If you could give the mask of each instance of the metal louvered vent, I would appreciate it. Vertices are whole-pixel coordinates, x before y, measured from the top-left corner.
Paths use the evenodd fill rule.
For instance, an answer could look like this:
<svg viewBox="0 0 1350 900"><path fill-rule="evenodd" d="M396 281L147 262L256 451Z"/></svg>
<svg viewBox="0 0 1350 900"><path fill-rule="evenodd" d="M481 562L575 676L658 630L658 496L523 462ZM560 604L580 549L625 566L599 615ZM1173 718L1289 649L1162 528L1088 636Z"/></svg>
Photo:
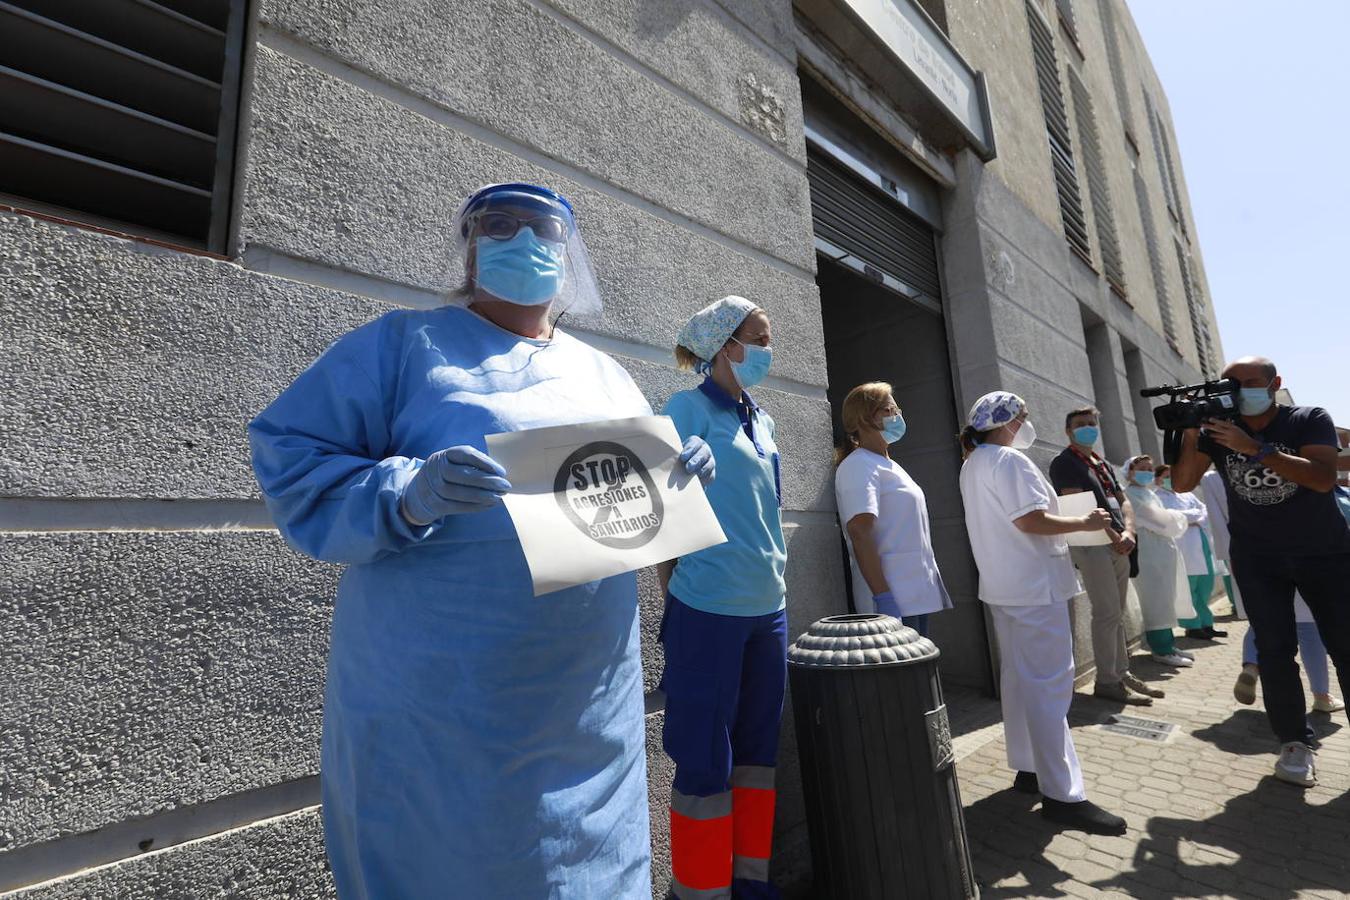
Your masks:
<svg viewBox="0 0 1350 900"><path fill-rule="evenodd" d="M1155 112L1155 117L1157 124L1157 134L1161 141L1161 152L1166 165L1166 176L1169 182L1174 204L1173 213L1183 234L1187 234L1187 227L1177 173L1179 165L1174 156L1166 125Z"/></svg>
<svg viewBox="0 0 1350 900"><path fill-rule="evenodd" d="M1056 0L1056 9L1061 26L1076 45L1080 42L1076 20L1071 0Z"/></svg>
<svg viewBox="0 0 1350 900"><path fill-rule="evenodd" d="M1156 159L1169 212L1176 221L1184 227L1180 213L1181 205L1171 161L1170 149L1167 145L1162 123L1151 96L1145 91L1144 97L1147 115Z"/></svg>
<svg viewBox="0 0 1350 900"><path fill-rule="evenodd" d="M1070 68L1069 76L1070 90L1073 101L1084 171L1087 179L1095 227L1101 252L1105 274L1112 288L1123 298L1126 294L1122 257L1109 189L1092 102L1086 86L1078 74Z"/></svg>
<svg viewBox="0 0 1350 900"><path fill-rule="evenodd" d="M245 0L0 0L0 202L205 250L225 252L245 20Z"/></svg>
<svg viewBox="0 0 1350 900"><path fill-rule="evenodd" d="M1146 242L1155 293L1166 339L1173 348L1177 347L1176 327L1169 299L1156 227L1146 184L1136 164L1133 175L1134 185Z"/></svg>
<svg viewBox="0 0 1350 900"><path fill-rule="evenodd" d="M1072 149L1068 117L1062 92L1052 30L1035 5L1035 0L1027 0L1026 5L1039 87L1065 235L1071 249L1091 265L1091 249Z"/></svg>
<svg viewBox="0 0 1350 900"><path fill-rule="evenodd" d="M1117 0L1097 0L1107 52L1108 64L1120 113L1127 130L1131 129L1132 115L1127 85L1125 79L1125 69L1113 4Z"/></svg>
<svg viewBox="0 0 1350 900"><path fill-rule="evenodd" d="M817 237L856 257L867 265L936 301L942 300L934 230L894 200L883 196L826 155L812 147L808 147L808 173L814 232Z"/></svg>
<svg viewBox="0 0 1350 900"><path fill-rule="evenodd" d="M1199 367L1206 378L1214 377L1210 335L1203 297L1201 296L1192 258L1188 256L1180 241L1174 238L1174 245L1188 307L1189 315L1194 336Z"/></svg>

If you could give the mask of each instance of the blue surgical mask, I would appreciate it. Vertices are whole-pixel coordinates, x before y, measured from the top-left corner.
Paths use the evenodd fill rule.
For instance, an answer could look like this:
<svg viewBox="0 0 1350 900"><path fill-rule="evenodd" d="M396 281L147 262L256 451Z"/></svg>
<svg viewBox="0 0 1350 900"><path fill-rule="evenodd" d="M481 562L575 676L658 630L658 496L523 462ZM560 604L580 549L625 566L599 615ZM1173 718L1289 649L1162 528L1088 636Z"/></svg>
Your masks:
<svg viewBox="0 0 1350 900"><path fill-rule="evenodd" d="M1270 384L1262 388L1241 388L1239 398L1239 411L1244 416L1258 416L1264 414L1274 402L1273 398L1269 392Z"/></svg>
<svg viewBox="0 0 1350 900"><path fill-rule="evenodd" d="M1153 485L1156 477L1152 471L1135 471L1132 477L1135 483L1140 486L1147 487Z"/></svg>
<svg viewBox="0 0 1350 900"><path fill-rule="evenodd" d="M1094 446L1099 438L1100 434L1100 429L1096 426L1080 426L1071 431L1074 443L1082 447L1090 448Z"/></svg>
<svg viewBox="0 0 1350 900"><path fill-rule="evenodd" d="M906 422L900 413L882 418L882 435L888 444L893 444L902 439L906 432L907 428Z"/></svg>
<svg viewBox="0 0 1350 900"><path fill-rule="evenodd" d="M532 228L526 226L520 228L512 239L503 241L480 235L476 241L476 286L502 300L522 306L538 306L552 301L562 287L565 271L563 245L542 241L536 237Z"/></svg>
<svg viewBox="0 0 1350 900"><path fill-rule="evenodd" d="M743 344L738 339L732 338L744 348L744 357L741 362L729 361L733 373L743 389L748 389L758 384L767 376L772 360L772 352L771 348Z"/></svg>

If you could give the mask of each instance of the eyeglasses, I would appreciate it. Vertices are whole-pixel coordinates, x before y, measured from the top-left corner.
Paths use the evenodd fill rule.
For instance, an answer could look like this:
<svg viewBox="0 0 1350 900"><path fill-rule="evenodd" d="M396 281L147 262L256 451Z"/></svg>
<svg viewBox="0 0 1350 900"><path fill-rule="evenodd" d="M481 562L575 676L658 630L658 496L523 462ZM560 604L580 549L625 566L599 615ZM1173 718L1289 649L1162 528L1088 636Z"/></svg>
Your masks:
<svg viewBox="0 0 1350 900"><path fill-rule="evenodd" d="M514 238L522 227L529 226L537 239L554 243L565 243L570 229L568 224L562 217L547 215L526 219L504 212L483 212L473 217L472 224L483 235L495 240L504 241Z"/></svg>

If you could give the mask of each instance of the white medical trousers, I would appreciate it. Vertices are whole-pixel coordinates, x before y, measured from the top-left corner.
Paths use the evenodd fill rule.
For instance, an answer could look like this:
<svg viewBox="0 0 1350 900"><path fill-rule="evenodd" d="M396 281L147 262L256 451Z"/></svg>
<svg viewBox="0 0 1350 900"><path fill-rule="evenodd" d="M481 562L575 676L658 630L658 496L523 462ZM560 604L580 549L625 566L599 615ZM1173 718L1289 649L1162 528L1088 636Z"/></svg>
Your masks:
<svg viewBox="0 0 1350 900"><path fill-rule="evenodd" d="M1067 601L1035 606L989 606L997 637L1001 661L1001 693L1008 761L1012 769L1036 773L1042 796L1072 803L1086 798L1081 771L1066 717L1073 697L1074 665L1071 628Z"/></svg>

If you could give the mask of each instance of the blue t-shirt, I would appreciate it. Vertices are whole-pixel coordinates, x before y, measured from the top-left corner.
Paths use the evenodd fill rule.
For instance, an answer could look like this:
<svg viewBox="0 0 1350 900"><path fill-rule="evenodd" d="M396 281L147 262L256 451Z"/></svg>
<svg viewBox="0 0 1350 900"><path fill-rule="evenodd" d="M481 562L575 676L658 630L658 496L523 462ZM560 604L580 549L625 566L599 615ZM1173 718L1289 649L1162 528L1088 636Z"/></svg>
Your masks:
<svg viewBox="0 0 1350 900"><path fill-rule="evenodd" d="M689 606L709 613L738 616L755 616L773 613L785 607L785 580L786 549L781 520L780 458L774 440L775 422L744 392L738 402L709 378L698 388L672 395L662 412L672 419L682 439L697 434L709 444L716 460L716 479L705 491L728 541L679 558L669 585L670 593Z"/></svg>
<svg viewBox="0 0 1350 900"><path fill-rule="evenodd" d="M1287 480L1265 465L1220 445L1203 432L1197 448L1210 456L1225 484L1229 507L1232 552L1290 555L1319 555L1350 552L1350 528L1342 516L1334 492L1320 493ZM1280 406L1274 420L1260 433L1253 433L1240 418L1236 424L1258 440L1275 446L1281 452L1299 456L1300 448L1311 445L1339 446L1332 419L1323 408Z"/></svg>

